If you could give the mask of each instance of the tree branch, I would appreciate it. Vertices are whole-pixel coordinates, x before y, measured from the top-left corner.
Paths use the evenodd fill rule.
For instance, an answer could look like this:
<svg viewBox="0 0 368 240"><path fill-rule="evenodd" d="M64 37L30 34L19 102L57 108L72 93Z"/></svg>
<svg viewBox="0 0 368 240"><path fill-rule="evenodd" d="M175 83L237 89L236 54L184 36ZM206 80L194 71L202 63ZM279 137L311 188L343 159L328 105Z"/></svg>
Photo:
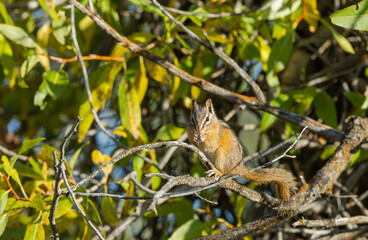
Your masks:
<svg viewBox="0 0 368 240"><path fill-rule="evenodd" d="M142 56L147 59L161 66L171 73L188 83L196 86L208 92L224 98L230 101L246 105L251 108L257 110L265 111L287 121L289 121L299 126L303 127L308 126L310 130L319 134L329 139L336 140L341 140L343 137L343 133L308 117L299 115L263 102L254 98L232 92L222 88L203 79L195 77L189 74L168 61L153 54L130 41L124 36L120 34L103 20L100 16L92 12L75 0L69 0L69 2L85 14L92 18L99 27L113 37L117 42L131 51Z"/></svg>

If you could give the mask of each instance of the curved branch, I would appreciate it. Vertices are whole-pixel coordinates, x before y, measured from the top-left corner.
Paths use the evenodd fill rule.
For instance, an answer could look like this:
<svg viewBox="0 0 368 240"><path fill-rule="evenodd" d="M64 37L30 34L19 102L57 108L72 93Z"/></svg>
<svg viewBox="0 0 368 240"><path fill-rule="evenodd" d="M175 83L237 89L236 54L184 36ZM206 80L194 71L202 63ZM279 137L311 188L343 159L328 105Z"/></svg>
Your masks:
<svg viewBox="0 0 368 240"><path fill-rule="evenodd" d="M292 198L292 202L296 210L293 215L295 215L302 210L302 208L314 201L331 188L344 169L346 168L355 154L363 140L368 136L368 120L360 117L353 116L346 119L346 125L347 131L341 144L323 168L318 171L316 175L312 180L310 184L305 184L298 193ZM285 215L281 213L270 215L236 228L225 231L211 236L200 238L198 239L236 239L253 233L258 233L276 225L292 217L291 215Z"/></svg>
<svg viewBox="0 0 368 240"><path fill-rule="evenodd" d="M161 66L171 73L188 83L196 86L206 91L234 102L241 104L245 104L252 109L265 111L274 115L282 119L303 127L308 126L310 130L319 134L329 139L336 140L341 140L343 137L343 133L308 117L302 116L274 106L259 100L253 97L250 97L229 91L209 82L208 82L201 78L195 77L189 74L168 61L155 55L135 44L119 33L102 19L100 16L85 7L75 0L69 0L69 2L85 14L92 18L99 27L111 36L121 45L127 48L131 51L142 56L147 59Z"/></svg>

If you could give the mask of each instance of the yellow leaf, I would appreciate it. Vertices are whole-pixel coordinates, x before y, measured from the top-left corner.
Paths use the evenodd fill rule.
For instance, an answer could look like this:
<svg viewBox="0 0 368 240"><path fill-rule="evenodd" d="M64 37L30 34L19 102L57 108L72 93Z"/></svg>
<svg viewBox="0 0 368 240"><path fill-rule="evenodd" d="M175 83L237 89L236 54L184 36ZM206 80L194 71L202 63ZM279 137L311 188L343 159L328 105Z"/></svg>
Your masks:
<svg viewBox="0 0 368 240"><path fill-rule="evenodd" d="M261 60L263 64L263 70L266 71L267 71L267 63L270 55L271 49L270 47L263 38L259 35L256 38L257 42L258 41L260 48L259 46L260 52Z"/></svg>
<svg viewBox="0 0 368 240"><path fill-rule="evenodd" d="M139 103L141 103L146 93L148 85L148 80L143 58L140 55L139 60L139 64L140 62L139 69L136 74L134 84L134 86L137 92L138 98Z"/></svg>
<svg viewBox="0 0 368 240"><path fill-rule="evenodd" d="M111 159L109 155L104 154L97 150L93 150L91 154L92 161L94 164L94 165L98 167L109 161ZM111 172L113 168L113 165L111 164L102 169L102 173L103 171L106 177L111 173Z"/></svg>
<svg viewBox="0 0 368 240"><path fill-rule="evenodd" d="M122 136L123 138L127 138L127 134L125 130L123 125L120 125L118 129L112 131L113 134L114 132L114 134Z"/></svg>
<svg viewBox="0 0 368 240"><path fill-rule="evenodd" d="M42 47L46 47L48 43L49 38L51 30L50 26L50 22L48 21L47 23L46 21L38 31L37 34L37 40L38 44Z"/></svg>
<svg viewBox="0 0 368 240"><path fill-rule="evenodd" d="M157 64L154 63L148 60L145 60L145 63L147 67L147 71L150 76L156 81L160 82L166 85L170 86L171 83L170 82L168 78L168 75L167 70Z"/></svg>
<svg viewBox="0 0 368 240"><path fill-rule="evenodd" d="M317 30L319 20L320 18L320 14L317 8L317 0L309 0L307 1L303 1L304 4L306 4L306 10L305 21L309 24L309 28L310 32L315 32L316 28Z"/></svg>
<svg viewBox="0 0 368 240"><path fill-rule="evenodd" d="M90 17L86 16L79 22L79 24L78 25L84 38L84 43L87 47L88 46L90 45L92 40L93 40L95 29L95 24L93 20Z"/></svg>

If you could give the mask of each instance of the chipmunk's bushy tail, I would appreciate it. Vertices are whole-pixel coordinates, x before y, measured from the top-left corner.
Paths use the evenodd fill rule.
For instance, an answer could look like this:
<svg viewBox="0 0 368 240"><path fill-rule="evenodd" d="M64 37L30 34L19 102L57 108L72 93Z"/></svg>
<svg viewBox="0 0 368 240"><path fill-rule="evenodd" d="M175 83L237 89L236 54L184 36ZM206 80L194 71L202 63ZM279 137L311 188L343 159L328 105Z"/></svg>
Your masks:
<svg viewBox="0 0 368 240"><path fill-rule="evenodd" d="M259 184L263 184L274 183L278 186L279 190L279 194L282 199L288 200L292 194L296 191L297 187L297 183L295 178L290 171L284 169L278 168L265 168L263 169L258 169L242 176L243 177L255 182ZM251 169L250 167L246 167L240 172L245 172Z"/></svg>

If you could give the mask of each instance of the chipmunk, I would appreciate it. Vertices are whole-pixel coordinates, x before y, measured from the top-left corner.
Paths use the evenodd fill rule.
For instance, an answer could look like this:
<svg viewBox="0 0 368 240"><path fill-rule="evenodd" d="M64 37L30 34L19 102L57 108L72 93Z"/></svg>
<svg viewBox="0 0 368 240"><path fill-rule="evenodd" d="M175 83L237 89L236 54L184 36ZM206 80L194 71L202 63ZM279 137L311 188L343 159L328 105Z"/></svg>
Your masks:
<svg viewBox="0 0 368 240"><path fill-rule="evenodd" d="M215 167L215 169L208 170L209 176L216 175L220 177L226 175L235 175L240 174L252 169L243 162L243 152L241 144L234 133L226 123L218 119L215 113L211 98L210 100L209 98L204 105L200 105L193 99L192 101L193 105L189 121L186 129L190 142L202 151ZM292 173L286 170L278 168L266 168L253 171L242 176L247 179L259 184L265 184L274 182L279 188L279 194L282 199L287 200L296 189L297 184Z"/></svg>

